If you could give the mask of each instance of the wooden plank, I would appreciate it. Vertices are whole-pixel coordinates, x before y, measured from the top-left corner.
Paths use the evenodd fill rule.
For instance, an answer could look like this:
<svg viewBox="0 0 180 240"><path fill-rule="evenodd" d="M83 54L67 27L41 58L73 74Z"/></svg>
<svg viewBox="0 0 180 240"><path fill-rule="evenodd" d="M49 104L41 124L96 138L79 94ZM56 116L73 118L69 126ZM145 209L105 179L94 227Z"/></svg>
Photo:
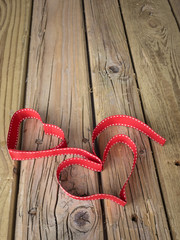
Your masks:
<svg viewBox="0 0 180 240"><path fill-rule="evenodd" d="M156 144L152 143L154 153L159 177L171 229L172 235L174 239L179 239L180 233L179 223L180 219L180 206L178 201L180 192L179 175L179 166L180 152L179 145L180 133L179 129L180 123L180 42L180 36L178 28L167 1L161 0L151 2L147 1L141 3L135 1L122 1L122 9L128 36L136 70L146 117L147 121L150 125L167 139L167 143L163 149Z"/></svg>
<svg viewBox="0 0 180 240"><path fill-rule="evenodd" d="M24 89L26 73L26 67L28 48L31 11L31 0L25 1L15 0L17 1L0 1L0 10L1 14L0 23L1 27L0 36L0 109L0 124L1 128L0 135L0 204L0 239L12 239L14 230L14 219L17 188L17 172L18 174L17 164L13 162L9 156L6 145L7 134L10 121L13 112L17 110L23 106L24 96Z"/></svg>
<svg viewBox="0 0 180 240"><path fill-rule="evenodd" d="M178 0L169 0L170 5L172 9L173 13L179 27L180 29L180 1Z"/></svg>
<svg viewBox="0 0 180 240"><path fill-rule="evenodd" d="M126 40L118 3L116 0L108 1L109 0L99 1L92 0L90 1L84 1L85 7L85 16L86 20L92 82L92 89L94 98L95 114L97 123L107 116L118 114L125 114L133 116L143 121L144 120L134 74ZM114 135L121 132L130 135L137 145L139 156L135 170L126 189L127 191L127 198L128 204L123 208L112 202L107 200L104 202L107 234L108 239L170 239L170 235L158 183L153 159L148 139L145 135L141 134L135 130L119 127L113 127L102 134L99 143L101 157L108 139ZM112 193L118 196L121 188L130 171L132 160L132 154L124 146L118 145L111 151L104 170L101 175L102 181L102 188L104 193ZM155 130L163 135L161 128L154 126ZM165 148L158 148L162 153Z"/></svg>
<svg viewBox="0 0 180 240"><path fill-rule="evenodd" d="M92 127L92 114L89 90L89 77L87 60L82 7L80 0L54 1L49 0L45 1L34 1L31 41L26 101L26 107L31 107L39 111L43 121L61 126L64 131L70 147L79 147L91 151L90 143ZM48 158L23 162L21 166L21 172L17 212L16 231L15 238L19 240L22 239L103 239L103 235L101 209L99 201L94 202L90 201L79 201L71 199L60 190L56 180L56 169L62 158L59 157L55 158ZM82 195L86 195L98 192L98 181L97 174L77 166L73 166L63 172L62 178L63 184L71 193ZM37 122L32 120L25 122L23 144L24 149L43 149L51 146L57 142L57 140L43 135L40 127Z"/></svg>

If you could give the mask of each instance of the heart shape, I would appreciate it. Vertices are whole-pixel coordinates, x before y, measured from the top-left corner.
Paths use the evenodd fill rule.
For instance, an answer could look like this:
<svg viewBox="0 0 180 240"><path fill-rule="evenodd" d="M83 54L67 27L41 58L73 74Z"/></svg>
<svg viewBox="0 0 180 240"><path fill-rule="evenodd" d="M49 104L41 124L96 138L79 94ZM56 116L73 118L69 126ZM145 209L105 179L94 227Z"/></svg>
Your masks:
<svg viewBox="0 0 180 240"><path fill-rule="evenodd" d="M75 157L67 159L60 163L57 169L57 180L64 192L71 197L75 199L84 200L109 199L123 206L127 205L126 198L125 188L132 173L134 169L136 163L137 157L137 149L135 144L127 135L121 134L116 135L110 139L105 148L102 161L98 156L97 158L94 148L94 143L96 138L104 131L111 126L125 126L137 129L155 141L163 146L166 140L152 130L149 126L137 119L126 115L119 115L111 116L103 120L97 125L92 134L92 140L93 154L86 151L82 149L76 148L68 148L66 142L62 129L54 125L48 124L43 123L39 114L35 110L28 108L24 108L26 109L21 109L15 112L11 120L8 134L7 143L8 150L12 160L28 160L38 158L61 155L66 155L71 154L80 156L83 158ZM60 178L60 174L63 169L71 165L78 165L82 166L91 170L100 172L103 170L103 166L107 158L107 156L112 146L117 143L123 143L127 145L132 151L134 156L133 163L131 171L120 192L119 198L115 196L108 194L96 194L84 197L74 196L67 192L61 185ZM61 140L60 144L53 148L47 150L37 151L28 151L16 150L16 147L18 139L18 134L20 123L24 120L29 118L33 119L37 119L42 122L45 134L52 135L57 137Z"/></svg>
<svg viewBox="0 0 180 240"><path fill-rule="evenodd" d="M41 118L39 114L35 110L28 108L24 108L26 109L21 109L15 112L11 119L11 120L8 133L7 142L8 149L15 149L17 144L18 138L19 127L21 122L26 119L36 119L40 121L43 125L44 130L45 134L55 136L61 140L60 144L53 148L51 149L57 149L63 147L67 147L66 140L64 136L64 132L58 127L54 125L48 124L43 123ZM17 160L16 155L14 160ZM30 151L29 154L31 153Z"/></svg>

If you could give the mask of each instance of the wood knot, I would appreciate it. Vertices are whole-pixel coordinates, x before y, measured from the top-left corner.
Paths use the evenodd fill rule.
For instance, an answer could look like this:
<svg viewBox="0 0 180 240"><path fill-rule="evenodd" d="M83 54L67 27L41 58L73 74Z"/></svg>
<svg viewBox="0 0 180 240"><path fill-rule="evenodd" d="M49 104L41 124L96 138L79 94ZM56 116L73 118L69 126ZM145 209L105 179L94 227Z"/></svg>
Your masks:
<svg viewBox="0 0 180 240"><path fill-rule="evenodd" d="M82 141L84 143L86 143L90 141L86 138L83 138Z"/></svg>
<svg viewBox="0 0 180 240"><path fill-rule="evenodd" d="M16 167L13 168L13 173L19 175L19 169Z"/></svg>
<svg viewBox="0 0 180 240"><path fill-rule="evenodd" d="M66 169L65 169L61 172L59 180L62 182L64 181L68 181L68 173Z"/></svg>
<svg viewBox="0 0 180 240"><path fill-rule="evenodd" d="M79 207L74 210L73 210L71 214L70 213L69 223L71 227L71 230L82 232L84 233L90 231L94 225L95 221L96 221L96 217L95 213L91 207Z"/></svg>
<svg viewBox="0 0 180 240"><path fill-rule="evenodd" d="M146 16L152 16L153 14L153 7L152 6L148 4L144 4L141 8L140 11L140 15L144 14L142 15Z"/></svg>
<svg viewBox="0 0 180 240"><path fill-rule="evenodd" d="M110 65L109 70L114 73L118 73L119 71L119 67L115 66L111 66Z"/></svg>
<svg viewBox="0 0 180 240"><path fill-rule="evenodd" d="M28 213L29 214L35 216L37 213L37 208L33 208L29 210Z"/></svg>
<svg viewBox="0 0 180 240"><path fill-rule="evenodd" d="M87 224L88 223L90 223L89 219L89 215L87 211L80 211L75 214L75 219L74 220L79 227L81 227Z"/></svg>
<svg viewBox="0 0 180 240"><path fill-rule="evenodd" d="M36 145L37 143L38 145L43 143L43 140L41 139L36 139L35 141Z"/></svg>
<svg viewBox="0 0 180 240"><path fill-rule="evenodd" d="M145 152L145 150L141 149L139 152L140 155L143 155Z"/></svg>
<svg viewBox="0 0 180 240"><path fill-rule="evenodd" d="M149 22L149 26L152 28L156 28L158 25L157 20L155 19L151 19Z"/></svg>

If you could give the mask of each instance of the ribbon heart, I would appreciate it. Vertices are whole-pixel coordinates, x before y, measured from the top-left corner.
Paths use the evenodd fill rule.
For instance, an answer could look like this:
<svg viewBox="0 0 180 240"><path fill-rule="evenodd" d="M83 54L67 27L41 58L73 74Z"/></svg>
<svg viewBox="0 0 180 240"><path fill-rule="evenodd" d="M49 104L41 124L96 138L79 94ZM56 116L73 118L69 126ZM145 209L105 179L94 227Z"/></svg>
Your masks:
<svg viewBox="0 0 180 240"><path fill-rule="evenodd" d="M111 126L125 126L137 129L155 141L163 146L166 140L156 133L150 127L139 120L135 118L129 116L123 115L119 115L111 116L105 119L98 124L94 130L92 134L92 140L93 154L86 151L82 149L76 148L68 148L66 142L63 131L58 127L54 125L48 124L43 123L39 114L35 110L28 108L25 109L22 109L15 112L11 120L8 134L7 143L8 150L10 155L13 160L28 160L32 159L52 156L73 154L74 155L78 155L78 157L69 158L60 163L57 169L57 173L56 174L58 182L66 194L75 199L84 200L109 199L123 206L127 204L126 197L125 188L132 173L134 169L136 163L137 157L137 149L135 144L127 135L121 134L116 135L110 139L105 148L102 161L98 156L97 158L94 148L95 139L106 129ZM103 166L107 158L107 156L112 146L117 143L123 143L127 145L132 151L134 156L132 168L130 173L120 192L119 198L115 196L108 194L96 194L84 197L75 196L67 192L62 186L60 180L60 174L63 169L71 165L79 165L94 171L100 172L103 170ZM20 123L24 120L30 118L37 119L42 122L45 133L51 135L58 137L61 141L60 144L53 148L47 150L37 151L30 151L16 150L16 147L18 139L18 134Z"/></svg>

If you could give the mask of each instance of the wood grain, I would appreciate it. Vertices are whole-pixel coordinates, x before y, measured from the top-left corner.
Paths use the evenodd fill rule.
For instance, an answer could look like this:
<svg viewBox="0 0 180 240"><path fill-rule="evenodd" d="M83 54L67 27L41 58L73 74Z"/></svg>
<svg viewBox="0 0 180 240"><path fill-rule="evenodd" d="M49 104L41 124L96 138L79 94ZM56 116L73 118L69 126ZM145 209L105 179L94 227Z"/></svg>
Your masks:
<svg viewBox="0 0 180 240"><path fill-rule="evenodd" d="M169 0L170 5L172 9L172 11L179 27L180 29L180 1L178 0ZM169 12L169 9L168 10Z"/></svg>
<svg viewBox="0 0 180 240"><path fill-rule="evenodd" d="M92 90L94 99L95 115L97 123L107 116L118 114L125 114L133 116L144 121L143 115L134 73L129 53L118 3L116 0L108 1L109 0L99 1L92 0L90 1L84 1L87 33L90 59L90 64L92 80ZM108 239L170 239L170 235L157 179L156 172L149 142L147 137L135 130L119 127L113 127L102 134L99 143L99 148L101 156L106 143L110 137L120 132L128 134L137 144L139 156L135 170L126 189L128 203L124 208L107 200L104 202L106 225ZM121 188L130 170L132 162L132 154L128 149L121 145L114 147L111 151L104 170L101 175L102 183L102 191L105 193L112 193L118 196ZM163 129L153 126L156 131L163 135ZM158 146L162 153L164 148Z"/></svg>
<svg viewBox="0 0 180 240"><path fill-rule="evenodd" d="M23 106L24 96L24 91L26 72L26 68L28 49L30 25L31 9L31 0L24 1L18 0L13 1L0 1L0 53L0 124L1 128L0 135L0 214L0 239L12 239L14 230L14 221L15 207L17 190L18 168L17 164L11 160L8 153L6 143L8 129L11 117L14 112Z"/></svg>
<svg viewBox="0 0 180 240"><path fill-rule="evenodd" d="M162 0L154 1L145 1L141 2L135 1L122 1L122 10L135 66L136 70L146 118L149 125L168 140L164 148L162 148L152 142L153 149L159 177L172 234L174 239L179 239L180 233L179 225L180 217L180 213L179 196L180 192L179 175L180 167L179 169L180 150L179 146L180 140L180 36L178 28L169 6L167 2Z"/></svg>
<svg viewBox="0 0 180 240"><path fill-rule="evenodd" d="M87 60L82 7L80 0L54 1L49 0L47 1L39 0L41 1L34 1L32 31L28 72L28 78L26 100L26 107L31 107L37 110L40 114L43 121L60 126L64 131L69 147L79 147L91 151L91 147L90 143L92 128L92 114L89 90L89 77ZM103 234L101 208L99 202L84 201L79 201L71 199L60 190L56 180L56 170L58 165L63 158L55 157L23 162L21 166L21 171L17 211L16 232L15 239L103 239ZM72 166L65 170L61 177L64 187L72 193L83 196L94 193L98 193L98 181L97 174L89 171L80 167ZM42 128L37 121L26 121L23 134L23 149L44 149L57 144L57 139L51 138L43 135Z"/></svg>

